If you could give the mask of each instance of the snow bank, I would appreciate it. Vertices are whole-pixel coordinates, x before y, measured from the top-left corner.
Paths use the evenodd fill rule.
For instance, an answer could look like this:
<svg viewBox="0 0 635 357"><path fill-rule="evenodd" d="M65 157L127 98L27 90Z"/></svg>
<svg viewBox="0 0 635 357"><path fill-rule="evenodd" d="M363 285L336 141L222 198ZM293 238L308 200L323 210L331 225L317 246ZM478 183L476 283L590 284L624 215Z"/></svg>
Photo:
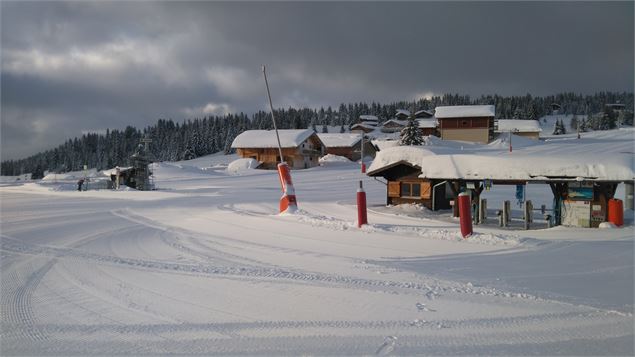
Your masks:
<svg viewBox="0 0 635 357"><path fill-rule="evenodd" d="M353 164L353 162L347 158L342 156L327 154L319 159L319 162L321 166L328 166L346 164Z"/></svg>
<svg viewBox="0 0 635 357"><path fill-rule="evenodd" d="M529 138L522 136L512 134L512 146L514 150L519 149L517 148L534 146L544 144L539 141ZM488 144L489 148L508 149L509 147L509 134L501 134L499 137Z"/></svg>
<svg viewBox="0 0 635 357"><path fill-rule="evenodd" d="M10 176L0 176L0 183L9 183L22 182L31 180L31 174L22 174L24 175Z"/></svg>
<svg viewBox="0 0 635 357"><path fill-rule="evenodd" d="M242 158L234 161L229 164L227 168L227 171L232 174L240 174L244 172L250 170L255 169L262 163L252 158Z"/></svg>
<svg viewBox="0 0 635 357"><path fill-rule="evenodd" d="M105 176L101 173L98 173L96 169L93 168L86 171L86 175L84 175L84 171L77 171L62 173L51 173L42 178L42 181L47 182L63 181L72 180L78 180L81 178L88 177L90 178L101 177Z"/></svg>
<svg viewBox="0 0 635 357"><path fill-rule="evenodd" d="M517 132L538 132L542 131L539 121L535 120L509 119L497 119L498 127L497 132L510 132L508 131Z"/></svg>

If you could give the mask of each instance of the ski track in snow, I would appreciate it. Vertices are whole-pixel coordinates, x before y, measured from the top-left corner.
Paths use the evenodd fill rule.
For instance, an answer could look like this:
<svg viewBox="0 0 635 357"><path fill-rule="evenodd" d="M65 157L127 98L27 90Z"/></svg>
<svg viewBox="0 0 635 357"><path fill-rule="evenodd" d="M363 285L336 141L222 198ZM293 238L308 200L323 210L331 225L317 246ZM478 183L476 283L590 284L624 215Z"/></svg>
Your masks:
<svg viewBox="0 0 635 357"><path fill-rule="evenodd" d="M379 235L388 239L416 238L424 245L449 244L496 253L510 249L529 249L543 242L501 231L480 233L470 242L461 241L451 223L429 220L423 228L420 219L371 210L372 223L360 231L353 220L355 208L347 199L305 204L300 196L301 211L293 215L276 215L276 204L222 199L224 193L214 187L229 187L227 180L216 186L204 180L223 178L222 172L194 178L176 164L168 168L193 180L179 192L196 195L187 188L214 189L216 200L201 212L192 210L190 215L175 210L174 225L161 220L162 208L143 203L122 206L118 200L59 198L60 202L50 202L46 195L2 191L2 233L0 237L0 355L128 355L155 354L226 355L290 355L307 354L330 355L525 355L530 354L633 355L633 314L535 297L528 293L448 280L382 265L353 252L367 248L386 251L386 257L397 256L403 252L379 240L343 240L344 234ZM354 176L351 168L332 169L315 181L320 185ZM232 179L252 184L272 175L238 176ZM255 187L253 191L276 197L277 191ZM592 269L608 272L616 266ZM332 249L314 249L318 244ZM315 185L315 197L322 198Z"/></svg>

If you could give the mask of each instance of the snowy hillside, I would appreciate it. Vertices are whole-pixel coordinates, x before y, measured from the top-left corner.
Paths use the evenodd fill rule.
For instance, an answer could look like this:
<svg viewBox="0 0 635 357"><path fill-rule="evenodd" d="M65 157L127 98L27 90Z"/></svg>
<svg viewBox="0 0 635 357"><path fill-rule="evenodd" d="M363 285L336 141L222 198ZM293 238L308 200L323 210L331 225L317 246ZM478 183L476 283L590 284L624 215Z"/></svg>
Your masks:
<svg viewBox="0 0 635 357"><path fill-rule="evenodd" d="M475 226L475 236L462 240L457 222L448 211L435 212L413 205L386 207L386 185L360 173L360 165L328 156L321 167L292 171L300 211L296 214L278 215L279 181L276 171L256 170L235 155L214 154L193 160L153 164L157 192L90 190L82 193L51 180L0 187L1 221L1 355L136 355L179 354L192 355L633 355L633 267L634 240L633 211L626 211L626 227L613 229L547 228L537 212L535 230L520 230L518 224L500 229L493 218L485 225ZM518 148L539 160L554 151L588 153L599 143L609 148L633 146L633 129L587 133L580 142L567 136L538 142L518 140ZM503 200L514 200L513 186L495 186L484 194L492 211L500 207ZM357 228L356 191L360 180L368 196L368 225ZM529 185L527 195L536 205L551 205L552 196L547 185ZM469 151L469 144L445 143L430 139L430 150ZM507 153L505 142L495 142L487 148L491 155ZM624 187L620 185L616 196L624 199Z"/></svg>

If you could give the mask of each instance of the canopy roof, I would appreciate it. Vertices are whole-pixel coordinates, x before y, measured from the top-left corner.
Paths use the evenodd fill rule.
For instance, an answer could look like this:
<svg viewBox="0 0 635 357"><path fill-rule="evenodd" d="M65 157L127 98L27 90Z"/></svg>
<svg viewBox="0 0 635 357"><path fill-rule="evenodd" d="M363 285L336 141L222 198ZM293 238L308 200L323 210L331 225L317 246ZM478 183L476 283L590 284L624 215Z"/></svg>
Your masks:
<svg viewBox="0 0 635 357"><path fill-rule="evenodd" d="M631 181L635 179L635 170L633 146L635 130L631 128L602 133L587 133L588 136L578 140L567 138L544 142L518 137L513 138L515 144L513 152L508 152L508 143L503 140L498 140L487 145L460 143L429 138L429 146L400 146L385 148L379 151L368 171L369 176L376 176L384 170L398 163L404 163L421 168L420 178L435 179L463 180L540 181L607 181L614 182Z"/></svg>

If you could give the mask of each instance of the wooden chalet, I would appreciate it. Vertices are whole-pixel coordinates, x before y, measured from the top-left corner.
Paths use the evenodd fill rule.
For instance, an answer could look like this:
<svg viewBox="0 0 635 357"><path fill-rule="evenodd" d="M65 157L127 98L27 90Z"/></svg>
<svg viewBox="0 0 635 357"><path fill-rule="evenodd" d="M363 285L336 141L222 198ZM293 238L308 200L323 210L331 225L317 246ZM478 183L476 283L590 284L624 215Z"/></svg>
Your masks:
<svg viewBox="0 0 635 357"><path fill-rule="evenodd" d="M494 132L500 135L503 135L510 132L515 135L525 137L532 139L537 140L539 139L539 135L542 130L537 120L529 119L498 119L495 124Z"/></svg>
<svg viewBox="0 0 635 357"><path fill-rule="evenodd" d="M324 155L325 151L325 146L313 129L302 129L300 130L278 130L284 161L293 169L303 169L318 166L320 157ZM258 168L269 169L275 169L279 161L278 141L274 130L249 130L242 133L235 138L231 146L243 158L252 158L262 163Z"/></svg>
<svg viewBox="0 0 635 357"><path fill-rule="evenodd" d="M367 175L373 177L381 177L385 179L387 187L386 194L386 205L395 205L409 203L420 204L432 210L451 209L450 201L454 196L452 190L445 180L421 178L421 164L419 159L425 150L417 147L393 147L379 153L389 157L373 161ZM411 158L417 158L416 163Z"/></svg>
<svg viewBox="0 0 635 357"><path fill-rule="evenodd" d="M395 205L407 203L421 204L431 210L450 209L450 200L453 196L447 193L451 193L443 180L431 180L419 178L421 171L420 167L404 161L400 161L368 172L368 176L375 177L382 177L387 181L386 200L386 205ZM433 196L433 188L435 185L434 194Z"/></svg>
<svg viewBox="0 0 635 357"><path fill-rule="evenodd" d="M342 156L347 158L352 161L358 161L361 157L362 135L358 134L344 133L339 134L319 133L318 136L325 146L325 150L327 154ZM375 157L376 149L374 145L364 136L364 156Z"/></svg>
<svg viewBox="0 0 635 357"><path fill-rule="evenodd" d="M373 115L360 115L358 123L355 124L350 127L350 131L353 132L353 131L360 132L369 133L377 129L379 123L379 119Z"/></svg>
<svg viewBox="0 0 635 357"><path fill-rule="evenodd" d="M439 136L438 127L438 122L436 118L432 117L428 118L415 119L418 123L418 127L420 131L423 136L428 136L432 135L435 136Z"/></svg>
<svg viewBox="0 0 635 357"><path fill-rule="evenodd" d="M398 120L407 120L411 115L410 111L403 109L397 109L397 110L395 114L395 118Z"/></svg>
<svg viewBox="0 0 635 357"><path fill-rule="evenodd" d="M381 131L385 133L390 133L399 132L405 127L407 123L407 119L402 120L398 119L394 118L396 119L391 119L383 123L381 127Z"/></svg>
<svg viewBox="0 0 635 357"><path fill-rule="evenodd" d="M472 142L485 144L489 142L493 131L495 108L493 105L470 105L468 106L443 106L435 108L435 116L439 123L439 130L441 139L446 140L455 140Z"/></svg>

